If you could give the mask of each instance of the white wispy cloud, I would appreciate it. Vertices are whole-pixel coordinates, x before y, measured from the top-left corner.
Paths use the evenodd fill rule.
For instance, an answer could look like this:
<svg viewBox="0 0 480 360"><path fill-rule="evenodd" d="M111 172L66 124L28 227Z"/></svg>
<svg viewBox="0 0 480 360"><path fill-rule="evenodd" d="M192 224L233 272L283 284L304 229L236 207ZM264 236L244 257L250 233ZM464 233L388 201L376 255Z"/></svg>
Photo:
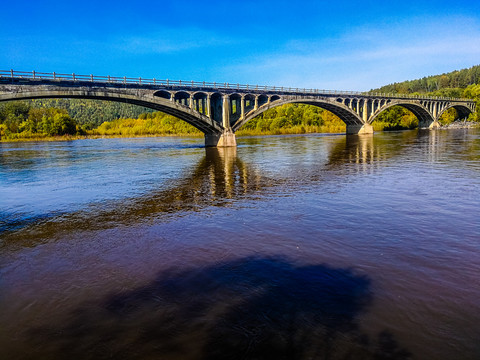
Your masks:
<svg viewBox="0 0 480 360"><path fill-rule="evenodd" d="M278 51L263 55L224 69L224 74L238 73L245 77L256 78L259 82L289 86L351 90L366 90L396 81L401 81L470 66L480 64L480 26L472 19L459 18L448 20L448 27L441 19L418 22L415 28L408 27L403 23L381 27L351 29L337 38L289 40Z"/></svg>
<svg viewBox="0 0 480 360"><path fill-rule="evenodd" d="M116 49L126 52L138 54L162 54L175 53L195 49L216 47L230 45L243 41L240 39L235 39L219 34L199 28L168 28L131 36L123 37L117 39L113 42Z"/></svg>

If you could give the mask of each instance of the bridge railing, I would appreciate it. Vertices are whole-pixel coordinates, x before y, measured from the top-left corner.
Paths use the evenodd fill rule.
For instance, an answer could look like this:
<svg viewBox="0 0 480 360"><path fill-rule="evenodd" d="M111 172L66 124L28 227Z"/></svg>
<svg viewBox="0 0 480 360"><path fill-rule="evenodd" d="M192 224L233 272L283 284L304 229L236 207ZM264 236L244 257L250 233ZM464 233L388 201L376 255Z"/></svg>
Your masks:
<svg viewBox="0 0 480 360"><path fill-rule="evenodd" d="M292 94L315 95L327 95L368 96L398 98L440 100L473 101L470 99L463 99L447 97L426 96L409 94L367 92L330 90L286 87L259 85L247 85L235 83L207 82L190 81L148 78L142 78L106 76L77 74L73 73L69 74L59 73L54 72L50 73L31 71L32 72L16 71L12 70L0 70L0 80L8 79L15 80L55 81L62 82L88 82L101 84L132 85L145 85L163 87L173 87L190 88L194 89L203 88L222 90L263 91Z"/></svg>

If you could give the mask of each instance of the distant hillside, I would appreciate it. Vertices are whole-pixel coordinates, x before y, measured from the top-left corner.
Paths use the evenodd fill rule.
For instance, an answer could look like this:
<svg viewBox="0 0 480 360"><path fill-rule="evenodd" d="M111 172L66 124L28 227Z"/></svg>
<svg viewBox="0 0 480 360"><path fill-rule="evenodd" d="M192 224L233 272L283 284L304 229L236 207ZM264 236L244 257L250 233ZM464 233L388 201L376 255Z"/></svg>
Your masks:
<svg viewBox="0 0 480 360"><path fill-rule="evenodd" d="M480 84L480 64L472 67L471 68L453 71L439 75L424 77L420 79L407 81L386 85L377 89L373 89L371 91L387 93L438 93L439 96L443 95L457 97L462 96L462 91L459 89L464 89L473 84Z"/></svg>
<svg viewBox="0 0 480 360"><path fill-rule="evenodd" d="M154 110L134 105L108 101L81 99L41 99L30 101L30 105L34 108L50 108L65 109L68 113L78 124L82 125L88 129L96 128L104 122L111 121L121 118L138 118L141 114L154 112Z"/></svg>

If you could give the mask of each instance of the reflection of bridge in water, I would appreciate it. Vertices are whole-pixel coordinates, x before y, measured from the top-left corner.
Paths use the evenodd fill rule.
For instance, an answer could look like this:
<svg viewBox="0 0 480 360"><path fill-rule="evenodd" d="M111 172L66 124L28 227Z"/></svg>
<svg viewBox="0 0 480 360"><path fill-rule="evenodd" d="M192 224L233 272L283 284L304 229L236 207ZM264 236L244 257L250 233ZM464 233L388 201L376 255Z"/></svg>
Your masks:
<svg viewBox="0 0 480 360"><path fill-rule="evenodd" d="M310 149L300 151L291 156L295 161L279 165L274 158L269 162L261 164L256 159L263 150L262 147L248 146L249 139L254 144L260 140L255 138L242 140L246 143L239 149L234 147L224 148L208 148L196 165L183 171L184 175L174 181L175 185L153 190L134 198L113 201L83 210L41 220L39 224L32 219L27 223L15 225L15 229L33 227L36 233L35 242L54 237L58 232L108 228L112 224L127 224L155 221L177 216L182 213L204 210L210 207L227 206L236 200L269 198L269 194L275 194L283 186L303 187L321 183L337 183L339 176L352 175L359 173L371 173L388 163L392 157L401 156L406 146L400 146L392 151L391 140L380 136L374 137L353 135L345 137L332 136L326 137L307 136L303 138L315 142ZM402 145L415 142L418 136L416 132L403 132L397 134ZM26 236L22 230L3 235L7 238L21 238L25 241L32 241L32 236ZM281 157L289 152L289 146L282 145L281 149L274 148L273 152ZM298 141L298 136L284 141ZM282 140L277 144L285 144Z"/></svg>
<svg viewBox="0 0 480 360"><path fill-rule="evenodd" d="M394 106L401 106L411 111L419 119L419 128L434 128L438 126L438 120L445 111L452 108L456 109L460 119L475 111L475 102L471 100L411 95L329 91L323 90L220 83L192 82L105 76L27 72L12 71L0 71L0 101L20 100L42 98L79 98L114 101L133 104L150 108L175 116L189 123L204 133L206 146L232 147L236 145L235 133L242 125L269 109L289 103L298 103L317 106L332 112L345 122L347 134L366 134L373 133L372 122L384 111Z"/></svg>

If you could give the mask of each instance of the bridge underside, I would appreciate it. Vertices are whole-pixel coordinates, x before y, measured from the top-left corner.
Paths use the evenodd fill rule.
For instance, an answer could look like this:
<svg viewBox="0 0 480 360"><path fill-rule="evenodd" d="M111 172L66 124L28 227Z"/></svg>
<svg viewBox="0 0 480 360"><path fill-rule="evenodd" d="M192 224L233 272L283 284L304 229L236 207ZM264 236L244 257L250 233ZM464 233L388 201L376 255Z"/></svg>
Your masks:
<svg viewBox="0 0 480 360"><path fill-rule="evenodd" d="M331 112L340 118L346 125L346 134L349 135L356 134L360 135L367 134L373 134L373 127L369 124L363 121L360 116L347 107L340 106L336 103L323 102L313 101L315 102L302 101L303 104L317 106Z"/></svg>
<svg viewBox="0 0 480 360"><path fill-rule="evenodd" d="M453 108L457 111L458 117L459 119L463 119L468 117L473 111L469 107L459 104L458 104L446 108L439 113L438 118L439 118L449 109Z"/></svg>
<svg viewBox="0 0 480 360"><path fill-rule="evenodd" d="M314 102L302 101L301 103L320 107L326 110L331 112L337 116L348 126L360 126L364 125L363 121L359 118L357 114L354 113L347 108L340 107L336 104L332 104L325 102Z"/></svg>
<svg viewBox="0 0 480 360"><path fill-rule="evenodd" d="M266 104L258 109L252 111L232 126L233 130L236 131L247 122L263 113L264 112L270 109L287 104L293 104L293 103L309 105L319 107L331 112L342 120L346 125L346 130L347 134L368 134L373 133L373 129L370 124L364 122L360 116L355 111L344 105L331 99L291 99L287 98L284 100L280 99L276 101Z"/></svg>
<svg viewBox="0 0 480 360"><path fill-rule="evenodd" d="M373 114L369 120L370 123L373 123L379 114L394 106L399 106L404 108L410 111L417 117L419 124L419 128L429 128L435 120L431 113L426 108L419 104L411 103L398 102L394 102L379 109L377 113Z"/></svg>

